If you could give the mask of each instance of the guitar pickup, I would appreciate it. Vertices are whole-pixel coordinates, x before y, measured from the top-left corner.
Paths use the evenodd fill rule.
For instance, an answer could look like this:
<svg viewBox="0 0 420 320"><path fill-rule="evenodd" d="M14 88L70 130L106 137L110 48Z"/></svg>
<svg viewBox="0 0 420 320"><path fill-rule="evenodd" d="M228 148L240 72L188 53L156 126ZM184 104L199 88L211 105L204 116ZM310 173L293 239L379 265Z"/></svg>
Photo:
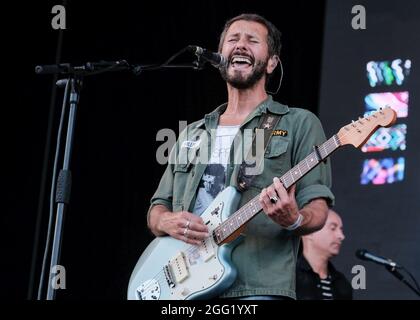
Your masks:
<svg viewBox="0 0 420 320"><path fill-rule="evenodd" d="M215 251L212 244L212 239L211 237L207 237L202 243L202 244L199 249L200 254L204 262L206 262L215 256Z"/></svg>
<svg viewBox="0 0 420 320"><path fill-rule="evenodd" d="M174 258L170 260L169 264L171 268L172 274L175 279L176 284L177 283L181 283L182 282L189 277L189 273L184 253L183 252L179 252Z"/></svg>

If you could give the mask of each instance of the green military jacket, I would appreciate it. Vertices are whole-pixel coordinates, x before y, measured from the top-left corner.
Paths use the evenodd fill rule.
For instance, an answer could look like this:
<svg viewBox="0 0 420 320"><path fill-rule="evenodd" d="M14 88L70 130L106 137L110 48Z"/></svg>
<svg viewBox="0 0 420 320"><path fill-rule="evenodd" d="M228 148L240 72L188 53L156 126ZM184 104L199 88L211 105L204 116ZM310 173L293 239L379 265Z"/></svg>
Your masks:
<svg viewBox="0 0 420 320"><path fill-rule="evenodd" d="M244 240L233 250L232 259L238 271L237 280L221 297L237 297L251 295L280 295L295 298L295 268L300 238L289 231L283 229L264 214L260 213L248 223L244 233ZM268 112L281 115L281 119L275 128L279 134L273 135L265 151L262 173L255 176L249 189L242 193L240 207L258 194L264 188L272 183L273 177L282 175L302 160L313 151L313 146L322 144L326 139L320 122L314 114L306 110L298 108L291 108L276 102L270 96L251 113L240 127L237 137L250 135L258 126L261 115ZM199 184L208 163L202 159L208 159L220 116L226 108L225 103L202 119L189 125L181 134L170 155L169 162L158 187L151 200L151 207L158 204L164 205L173 212L193 210ZM296 200L300 209L313 199L321 197L327 199L329 205L333 205L334 197L331 191L331 170L329 160L325 163L321 163L299 181L296 186ZM236 137L231 149L230 164L227 169L226 185L237 186L237 177L243 154L247 156L247 150L243 150L247 138L239 139L236 147Z"/></svg>

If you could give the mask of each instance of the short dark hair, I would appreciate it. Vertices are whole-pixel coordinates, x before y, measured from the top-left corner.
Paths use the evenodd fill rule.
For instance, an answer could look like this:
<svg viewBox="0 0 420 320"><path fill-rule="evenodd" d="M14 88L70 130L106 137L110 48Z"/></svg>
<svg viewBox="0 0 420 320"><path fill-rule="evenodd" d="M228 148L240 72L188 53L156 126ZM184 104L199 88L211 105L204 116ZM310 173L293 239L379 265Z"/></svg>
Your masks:
<svg viewBox="0 0 420 320"><path fill-rule="evenodd" d="M280 56L281 46L281 33L274 24L269 21L263 17L257 14L251 13L247 14L242 14L232 18L226 22L223 30L220 36L218 49L220 53L221 51L226 34L227 31L232 24L237 21L243 20L247 21L251 21L259 23L263 25L267 28L268 33L267 38L269 58L275 55Z"/></svg>

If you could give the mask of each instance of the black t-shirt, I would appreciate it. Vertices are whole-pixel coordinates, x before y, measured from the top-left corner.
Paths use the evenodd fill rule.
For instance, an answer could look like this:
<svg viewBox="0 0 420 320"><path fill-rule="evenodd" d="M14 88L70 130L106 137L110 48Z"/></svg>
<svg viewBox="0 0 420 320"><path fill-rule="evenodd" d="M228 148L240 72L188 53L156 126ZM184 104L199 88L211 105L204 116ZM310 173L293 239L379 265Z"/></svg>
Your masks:
<svg viewBox="0 0 420 320"><path fill-rule="evenodd" d="M303 255L302 253L298 259L296 271L296 294L298 300L352 300L353 296L352 288L349 282L342 273L335 269L331 262L328 263L328 277L325 279L320 279L319 275L313 271L311 267Z"/></svg>

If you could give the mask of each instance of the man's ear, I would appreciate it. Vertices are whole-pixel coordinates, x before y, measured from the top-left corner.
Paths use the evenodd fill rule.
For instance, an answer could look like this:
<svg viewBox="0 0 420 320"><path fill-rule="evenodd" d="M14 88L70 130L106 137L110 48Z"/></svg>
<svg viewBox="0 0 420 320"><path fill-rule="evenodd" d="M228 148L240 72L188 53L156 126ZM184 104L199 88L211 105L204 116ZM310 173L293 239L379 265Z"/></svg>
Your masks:
<svg viewBox="0 0 420 320"><path fill-rule="evenodd" d="M277 66L279 62L280 59L279 58L277 55L272 55L274 56L270 57L268 62L267 69L267 73L270 74L272 73Z"/></svg>

